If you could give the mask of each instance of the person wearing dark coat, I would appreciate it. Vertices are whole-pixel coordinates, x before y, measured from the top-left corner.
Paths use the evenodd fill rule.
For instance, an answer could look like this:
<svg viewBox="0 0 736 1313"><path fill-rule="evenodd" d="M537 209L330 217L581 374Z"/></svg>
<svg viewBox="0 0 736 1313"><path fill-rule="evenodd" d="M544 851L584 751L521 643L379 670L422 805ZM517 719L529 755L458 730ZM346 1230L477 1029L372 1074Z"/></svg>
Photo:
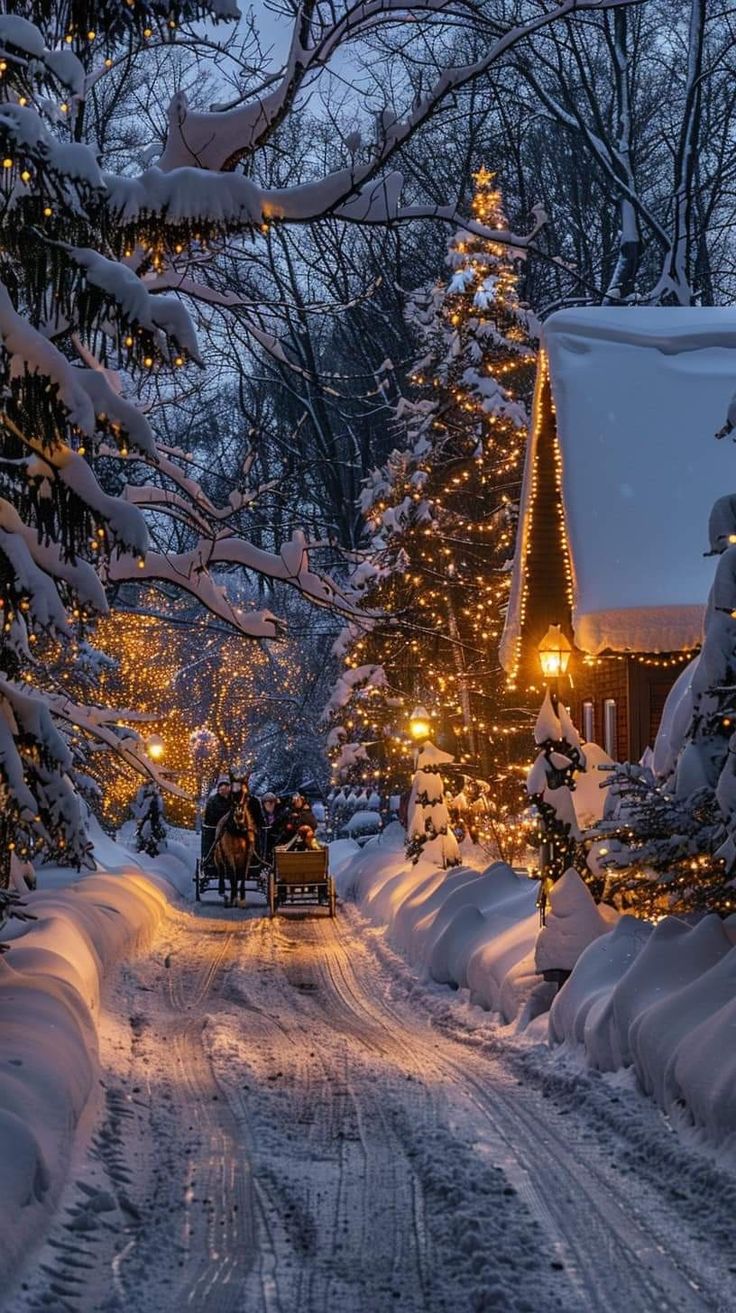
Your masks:
<svg viewBox="0 0 736 1313"><path fill-rule="evenodd" d="M201 859L203 869L213 870L213 852L218 822L231 810L232 803L230 779L224 775L218 779L216 791L211 794L207 800L205 807L202 826L201 843Z"/></svg>
<svg viewBox="0 0 736 1313"><path fill-rule="evenodd" d="M288 843L297 835L301 827L307 826L314 832L318 824L310 805L304 796L296 793L291 800L291 804L287 813L282 832L283 841Z"/></svg>
<svg viewBox="0 0 736 1313"><path fill-rule="evenodd" d="M271 792L266 792L257 801L259 809L259 853L264 863L269 866L272 861L273 851L277 843L281 842L283 835L284 823L283 808L277 796Z"/></svg>

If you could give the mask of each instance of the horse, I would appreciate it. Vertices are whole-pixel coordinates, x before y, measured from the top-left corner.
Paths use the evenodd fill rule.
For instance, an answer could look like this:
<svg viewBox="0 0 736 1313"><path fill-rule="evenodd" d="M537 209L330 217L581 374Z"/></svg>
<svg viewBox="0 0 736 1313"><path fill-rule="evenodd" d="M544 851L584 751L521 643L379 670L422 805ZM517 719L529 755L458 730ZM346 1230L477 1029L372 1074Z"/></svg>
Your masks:
<svg viewBox="0 0 736 1313"><path fill-rule="evenodd" d="M248 796L243 792L232 810L223 816L217 826L213 854L213 861L219 877L220 891L224 894L225 878L230 880L230 904L235 905L240 882L240 899L245 901L245 880L254 848L255 834L255 821Z"/></svg>

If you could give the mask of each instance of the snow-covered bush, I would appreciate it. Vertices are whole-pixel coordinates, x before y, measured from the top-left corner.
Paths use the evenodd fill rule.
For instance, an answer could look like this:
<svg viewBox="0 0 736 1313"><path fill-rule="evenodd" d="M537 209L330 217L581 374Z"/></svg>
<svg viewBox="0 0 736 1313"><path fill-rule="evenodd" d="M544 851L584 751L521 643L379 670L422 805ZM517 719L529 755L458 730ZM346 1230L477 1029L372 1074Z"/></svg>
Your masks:
<svg viewBox="0 0 736 1313"><path fill-rule="evenodd" d="M441 769L453 762L453 757L439 749L428 740L419 750L409 803L406 854L415 863L422 857L443 868L457 865L460 860L458 844L450 824L450 817Z"/></svg>
<svg viewBox="0 0 736 1313"><path fill-rule="evenodd" d="M358 839L379 833L382 827L380 817L376 811L370 810L360 810L350 816L341 830L341 834L354 839Z"/></svg>
<svg viewBox="0 0 736 1313"><path fill-rule="evenodd" d="M161 792L154 782L146 782L139 790L132 806L132 812L136 822L135 839L137 850L153 857L157 856L167 848L167 831L164 822L164 810Z"/></svg>

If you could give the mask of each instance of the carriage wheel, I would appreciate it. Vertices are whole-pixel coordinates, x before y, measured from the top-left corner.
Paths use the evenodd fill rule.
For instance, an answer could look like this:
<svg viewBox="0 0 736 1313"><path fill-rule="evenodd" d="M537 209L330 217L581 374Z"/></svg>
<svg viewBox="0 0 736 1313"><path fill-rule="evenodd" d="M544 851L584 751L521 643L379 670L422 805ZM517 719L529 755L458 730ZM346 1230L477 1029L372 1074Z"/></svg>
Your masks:
<svg viewBox="0 0 736 1313"><path fill-rule="evenodd" d="M336 890L335 888L334 879L330 879L329 884L329 917L334 918L336 914Z"/></svg>
<svg viewBox="0 0 736 1313"><path fill-rule="evenodd" d="M272 919L275 915L276 907L275 880L275 875L272 873L268 881L268 896L269 914Z"/></svg>
<svg viewBox="0 0 736 1313"><path fill-rule="evenodd" d="M195 867L194 881L195 887L195 901L201 901L200 876L200 860L197 859Z"/></svg>

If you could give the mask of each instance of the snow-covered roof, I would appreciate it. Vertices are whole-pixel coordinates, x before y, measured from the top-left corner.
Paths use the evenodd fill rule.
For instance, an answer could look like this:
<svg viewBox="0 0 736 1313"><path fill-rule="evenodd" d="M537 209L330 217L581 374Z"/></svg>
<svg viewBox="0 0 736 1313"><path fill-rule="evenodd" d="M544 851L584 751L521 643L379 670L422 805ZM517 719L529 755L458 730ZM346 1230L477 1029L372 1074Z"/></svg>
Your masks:
<svg viewBox="0 0 736 1313"><path fill-rule="evenodd" d="M557 312L544 324L542 344L549 368L561 460L561 487L572 571L574 637L578 648L593 655L605 650L651 652L690 649L701 643L704 608L715 567L708 557L708 519L715 499L736 489L736 452L730 441L716 441L714 434L723 426L736 383L736 308L640 308L585 308ZM514 667L523 620L524 562L528 548L538 430L533 422L528 451L510 601L501 654L506 670Z"/></svg>

